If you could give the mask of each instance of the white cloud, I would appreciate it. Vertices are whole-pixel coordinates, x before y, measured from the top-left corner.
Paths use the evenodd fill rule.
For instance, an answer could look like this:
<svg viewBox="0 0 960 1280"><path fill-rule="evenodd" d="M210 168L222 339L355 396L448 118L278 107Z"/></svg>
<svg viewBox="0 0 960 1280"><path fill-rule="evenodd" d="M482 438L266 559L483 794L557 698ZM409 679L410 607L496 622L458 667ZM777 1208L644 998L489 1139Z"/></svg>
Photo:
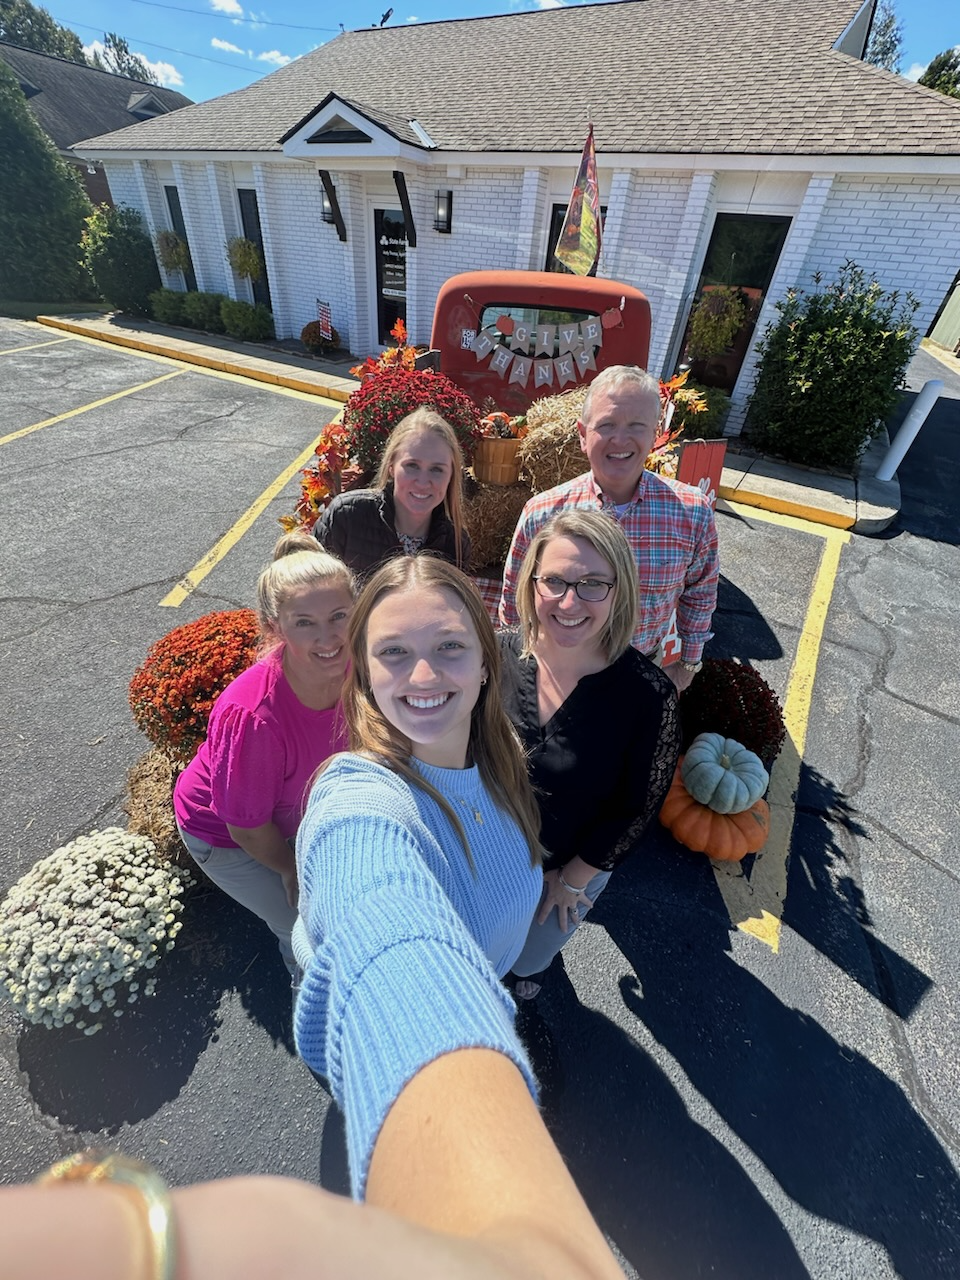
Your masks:
<svg viewBox="0 0 960 1280"><path fill-rule="evenodd" d="M245 51L236 45L224 40L215 37L211 39L211 46L216 49L227 52L243 55Z"/></svg>
<svg viewBox="0 0 960 1280"><path fill-rule="evenodd" d="M416 16L409 16L406 20L407 23L415 23L419 22L419 18Z"/></svg>
<svg viewBox="0 0 960 1280"><path fill-rule="evenodd" d="M537 8L541 10L551 9L560 7L564 7L564 0L535 0Z"/></svg>
<svg viewBox="0 0 960 1280"><path fill-rule="evenodd" d="M161 86L174 88L182 86L184 82L182 76L173 65L163 61L151 62L140 53L140 56L149 70L153 72Z"/></svg>
<svg viewBox="0 0 960 1280"><path fill-rule="evenodd" d="M291 57L283 54L276 50L270 50L257 55L257 60L265 62L277 67L281 67L287 65L292 59Z"/></svg>
<svg viewBox="0 0 960 1280"><path fill-rule="evenodd" d="M172 64L161 61L152 62L144 53L134 50L130 50L133 55L141 59L147 69L152 72L159 84L164 87L178 87L184 84L183 77ZM104 66L109 67L110 63L108 52L102 41L94 40L91 44L83 47L83 51L87 57L92 59L96 56L101 60Z"/></svg>
<svg viewBox="0 0 960 1280"><path fill-rule="evenodd" d="M913 63L907 71L903 73L906 79L916 82L926 69L926 64Z"/></svg>
<svg viewBox="0 0 960 1280"><path fill-rule="evenodd" d="M242 7L237 0L210 0L212 9L216 12L222 13L237 17L242 17L244 12Z"/></svg>

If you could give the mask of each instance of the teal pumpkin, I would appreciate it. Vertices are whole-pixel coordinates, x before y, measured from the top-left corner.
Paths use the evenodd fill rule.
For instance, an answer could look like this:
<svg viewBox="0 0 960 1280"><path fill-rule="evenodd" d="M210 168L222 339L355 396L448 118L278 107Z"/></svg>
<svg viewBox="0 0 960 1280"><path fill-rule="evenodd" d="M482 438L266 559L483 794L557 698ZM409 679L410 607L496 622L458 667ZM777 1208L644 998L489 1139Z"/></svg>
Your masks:
<svg viewBox="0 0 960 1280"><path fill-rule="evenodd" d="M683 783L689 793L700 803L721 814L735 814L747 810L764 795L769 783L769 776L759 757L739 743L716 733L702 733L695 738L684 758L681 774Z"/></svg>

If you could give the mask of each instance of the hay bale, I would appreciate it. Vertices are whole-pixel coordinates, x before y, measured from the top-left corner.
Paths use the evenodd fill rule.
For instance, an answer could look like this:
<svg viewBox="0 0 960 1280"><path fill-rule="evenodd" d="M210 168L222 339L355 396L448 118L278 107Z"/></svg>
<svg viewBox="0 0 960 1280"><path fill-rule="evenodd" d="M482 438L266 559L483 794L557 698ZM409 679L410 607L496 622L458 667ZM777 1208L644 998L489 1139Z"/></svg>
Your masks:
<svg viewBox="0 0 960 1280"><path fill-rule="evenodd" d="M534 492L543 492L583 474L590 466L581 448L577 426L587 388L582 384L568 391L536 401L526 413L528 431L518 450L522 476L526 478Z"/></svg>
<svg viewBox="0 0 960 1280"><path fill-rule="evenodd" d="M124 807L128 817L128 832L148 837L156 846L157 855L161 861L193 868L193 862L183 845L176 826L172 802L173 787L181 769L159 750L152 749L139 759L128 772L126 797Z"/></svg>
<svg viewBox="0 0 960 1280"><path fill-rule="evenodd" d="M476 482L464 502L464 522L471 539L471 567L474 572L490 569L500 570L504 563L521 510L531 495L530 486L521 482L507 487Z"/></svg>

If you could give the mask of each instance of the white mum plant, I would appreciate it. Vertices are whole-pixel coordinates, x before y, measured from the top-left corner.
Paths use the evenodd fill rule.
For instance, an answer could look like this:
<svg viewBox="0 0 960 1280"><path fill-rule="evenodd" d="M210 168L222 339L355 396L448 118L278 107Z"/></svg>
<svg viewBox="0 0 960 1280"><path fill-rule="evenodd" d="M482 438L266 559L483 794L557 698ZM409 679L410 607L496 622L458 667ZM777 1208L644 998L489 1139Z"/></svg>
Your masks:
<svg viewBox="0 0 960 1280"><path fill-rule="evenodd" d="M50 1028L72 1025L89 1037L101 1029L106 1016L118 1017L141 996L154 995L156 979L143 973L153 970L164 952L172 949L181 926L182 892L194 881L186 869L160 864L151 840L113 827L81 836L40 861L14 885L0 907L0 989L28 1021Z"/></svg>

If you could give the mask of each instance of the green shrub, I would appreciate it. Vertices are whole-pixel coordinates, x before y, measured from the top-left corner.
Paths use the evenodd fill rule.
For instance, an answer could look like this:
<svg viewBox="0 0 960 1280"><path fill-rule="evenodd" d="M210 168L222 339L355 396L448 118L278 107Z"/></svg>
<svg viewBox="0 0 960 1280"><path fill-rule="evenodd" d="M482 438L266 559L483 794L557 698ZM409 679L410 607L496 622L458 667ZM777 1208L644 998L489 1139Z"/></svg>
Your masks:
<svg viewBox="0 0 960 1280"><path fill-rule="evenodd" d="M730 405L730 396L720 388L704 386L689 380L680 393L675 395L675 411L671 426L682 427L686 439L716 439L723 437L723 427ZM692 412L688 404L683 397L684 390L696 392L700 402L706 405L700 412Z"/></svg>
<svg viewBox="0 0 960 1280"><path fill-rule="evenodd" d="M272 313L262 304L251 305L245 302L226 299L221 303L221 314L226 333L234 339L248 341L260 341L274 338L274 327Z"/></svg>
<svg viewBox="0 0 960 1280"><path fill-rule="evenodd" d="M144 227L143 219L137 210L120 204L113 208L103 205L96 208L87 221L82 242L85 263L105 300L119 310L138 315L150 315L150 295L161 288L161 280L152 242Z"/></svg>
<svg viewBox="0 0 960 1280"><path fill-rule="evenodd" d="M183 292L162 288L150 294L149 298L151 315L157 322L174 325L185 325L185 300L189 295Z"/></svg>
<svg viewBox="0 0 960 1280"><path fill-rule="evenodd" d="M225 333L225 328L221 313L222 303L229 301L224 294L212 292L194 291L187 294L184 306L185 322L192 327L212 333Z"/></svg>
<svg viewBox="0 0 960 1280"><path fill-rule="evenodd" d="M870 281L856 264L848 260L836 281L821 288L821 275L814 276L816 291L806 294L795 288L776 306L781 317L767 329L758 347L760 358L757 383L749 407L746 426L751 441L792 461L814 466L851 467L894 406L919 334L911 322L919 303L911 294L887 293L877 281Z"/></svg>
<svg viewBox="0 0 960 1280"><path fill-rule="evenodd" d="M37 301L78 300L97 296L89 276L80 264L80 239L91 208L75 168L61 160L50 138L42 131L28 106L17 79L5 62L0 58L0 261L0 296L10 300Z"/></svg>

